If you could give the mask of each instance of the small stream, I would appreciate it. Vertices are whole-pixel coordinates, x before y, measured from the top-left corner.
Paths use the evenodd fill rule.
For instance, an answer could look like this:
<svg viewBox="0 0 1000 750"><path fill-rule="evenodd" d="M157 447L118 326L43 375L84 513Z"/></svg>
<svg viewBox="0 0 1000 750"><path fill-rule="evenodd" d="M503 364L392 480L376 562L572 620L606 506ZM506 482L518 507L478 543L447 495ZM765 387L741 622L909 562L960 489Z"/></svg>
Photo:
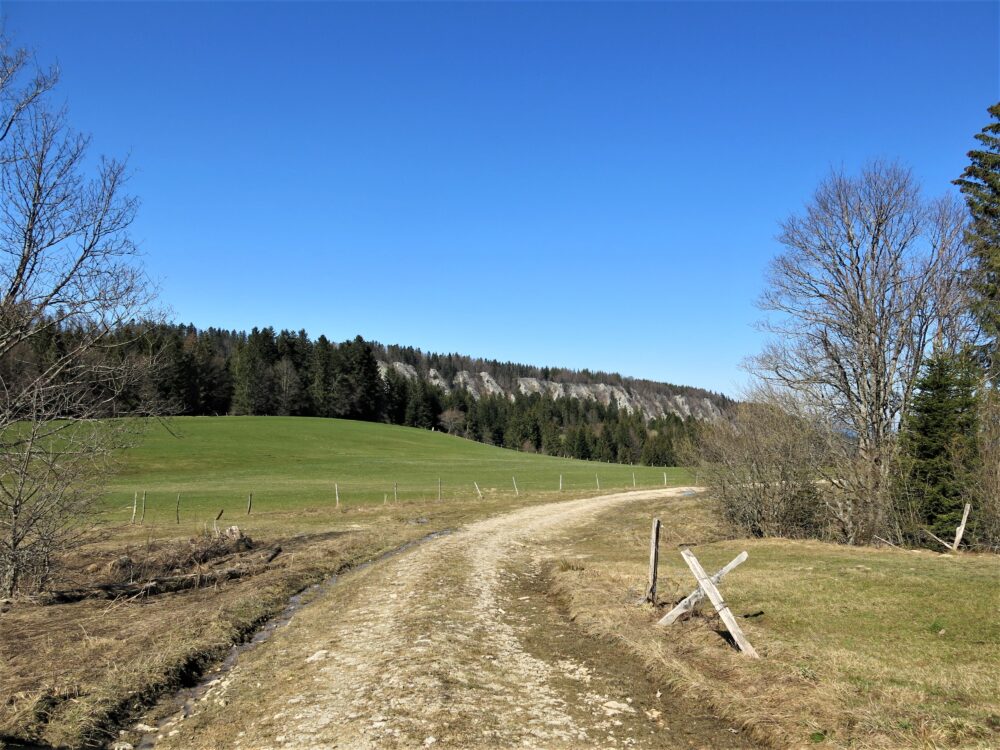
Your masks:
<svg viewBox="0 0 1000 750"><path fill-rule="evenodd" d="M282 612L269 620L248 640L232 646L222 662L202 675L194 685L177 691L172 697L162 699L177 706L176 710L158 722L154 730L146 733L136 746L136 750L147 750L154 747L164 730L191 715L197 703L209 689L233 670L238 664L241 655L256 648L270 639L276 632L290 623L296 613L305 606L318 600L339 582L341 576L370 567L440 537L450 534L451 530L447 529L432 533L387 551L372 559L358 565L341 575L334 574L290 597L288 603ZM37 746L25 745L10 745L19 750L33 750ZM308 601L302 601L308 596Z"/></svg>

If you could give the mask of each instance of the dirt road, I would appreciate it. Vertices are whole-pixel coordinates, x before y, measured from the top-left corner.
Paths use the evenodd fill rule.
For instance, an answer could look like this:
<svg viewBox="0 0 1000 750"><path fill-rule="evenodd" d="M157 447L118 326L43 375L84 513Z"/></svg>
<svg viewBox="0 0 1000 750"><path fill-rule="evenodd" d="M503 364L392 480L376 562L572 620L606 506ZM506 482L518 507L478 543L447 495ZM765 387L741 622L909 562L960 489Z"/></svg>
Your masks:
<svg viewBox="0 0 1000 750"><path fill-rule="evenodd" d="M207 693L190 718L164 727L157 748L373 748L396 747L747 747L732 730L651 684L638 666L620 658L606 645L592 644L563 620L537 581L542 560L572 555L570 531L630 500L677 495L682 489L617 494L530 507L475 523L345 578L331 593L298 612L290 625L260 649L246 654L237 668Z"/></svg>

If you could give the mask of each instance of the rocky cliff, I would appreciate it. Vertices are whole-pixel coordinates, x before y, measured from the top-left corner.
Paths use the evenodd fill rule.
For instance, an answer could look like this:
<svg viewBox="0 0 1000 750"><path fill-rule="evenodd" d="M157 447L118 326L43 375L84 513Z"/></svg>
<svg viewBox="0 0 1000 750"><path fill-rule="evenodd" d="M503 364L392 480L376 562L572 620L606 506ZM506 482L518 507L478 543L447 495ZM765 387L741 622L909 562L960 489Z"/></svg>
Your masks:
<svg viewBox="0 0 1000 750"><path fill-rule="evenodd" d="M725 397L699 389L617 377L621 382L617 384L598 382L571 382L533 377L511 377L507 386L502 385L489 371L458 370L453 376L447 377L434 367L427 367L425 371L404 362L379 360L379 367L384 374L391 368L409 380L420 378L448 393L456 389L464 389L477 400L485 395L499 395L513 400L516 395L546 394L556 399L569 398L597 401L606 406L613 402L622 410L631 413L640 410L648 419L674 414L683 418L714 419L721 417L728 401ZM573 373L574 380L580 380L580 374Z"/></svg>

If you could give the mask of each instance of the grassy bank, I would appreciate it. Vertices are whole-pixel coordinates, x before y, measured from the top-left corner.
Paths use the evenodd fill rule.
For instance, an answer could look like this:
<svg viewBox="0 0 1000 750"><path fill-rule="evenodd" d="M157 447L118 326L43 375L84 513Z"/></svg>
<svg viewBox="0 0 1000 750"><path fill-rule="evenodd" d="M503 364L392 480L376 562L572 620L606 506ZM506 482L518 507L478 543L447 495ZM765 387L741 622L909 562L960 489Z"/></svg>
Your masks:
<svg viewBox="0 0 1000 750"><path fill-rule="evenodd" d="M574 548L580 556L552 567L552 587L577 621L593 634L615 640L640 657L660 680L710 705L721 716L741 724L756 737L777 747L826 746L848 748L986 748L1000 745L1000 688L995 669L1000 660L1000 591L1000 557L974 555L946 556L925 552L845 547L815 542L731 539L717 525L706 498L695 496L677 502L637 504L602 519ZM763 658L756 662L736 653L720 633L722 627L709 606L702 615L664 630L653 625L667 607L693 589L693 580L677 551L680 543L690 544L707 569L715 571L745 548L750 560L726 578L721 590L736 615L764 613L738 621ZM641 592L646 572L649 522L656 515L665 521L661 563L660 608L625 603L623 591Z"/></svg>

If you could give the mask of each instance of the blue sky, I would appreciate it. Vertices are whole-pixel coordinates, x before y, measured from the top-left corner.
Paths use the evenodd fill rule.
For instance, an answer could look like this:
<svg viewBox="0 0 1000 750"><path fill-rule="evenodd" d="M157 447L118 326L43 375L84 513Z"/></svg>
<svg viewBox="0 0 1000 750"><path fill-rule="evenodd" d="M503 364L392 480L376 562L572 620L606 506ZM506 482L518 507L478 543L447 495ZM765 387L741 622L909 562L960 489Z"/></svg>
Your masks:
<svg viewBox="0 0 1000 750"><path fill-rule="evenodd" d="M229 328L274 325L342 339L355 336L533 364L599 369L735 393L744 378L738 363L762 344L752 325L779 221L799 209L832 166L853 169L872 157L897 158L911 165L930 195L950 190L991 104L1000 99L1000 5L995 2L565 3L2 3L9 32L45 63L58 62L63 73L58 97L69 105L74 126L93 133L95 152L130 156L143 206L134 232L175 320Z"/></svg>

